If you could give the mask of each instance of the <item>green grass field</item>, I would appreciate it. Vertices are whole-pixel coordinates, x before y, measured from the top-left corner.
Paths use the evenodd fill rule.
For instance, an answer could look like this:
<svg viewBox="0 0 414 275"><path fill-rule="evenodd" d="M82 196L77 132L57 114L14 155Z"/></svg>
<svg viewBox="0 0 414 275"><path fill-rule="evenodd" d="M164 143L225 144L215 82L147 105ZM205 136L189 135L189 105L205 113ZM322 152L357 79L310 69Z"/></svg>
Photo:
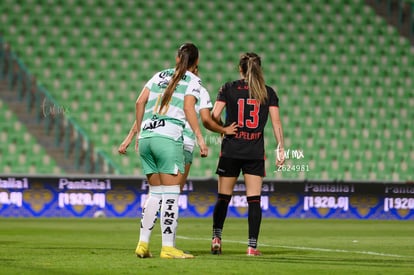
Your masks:
<svg viewBox="0 0 414 275"><path fill-rule="evenodd" d="M195 274L379 274L414 274L414 221L321 220L301 220L267 219L263 220L259 242L263 257L249 257L245 255L246 247L247 219L227 219L223 235L223 254L219 256L210 254L211 219L189 218L180 218L177 236L177 247L192 252L197 258L168 260L159 258L161 239L158 221L152 237L151 248L154 258L140 259L135 257L134 253L139 231L139 219L30 219L0 218L0 274Z"/></svg>

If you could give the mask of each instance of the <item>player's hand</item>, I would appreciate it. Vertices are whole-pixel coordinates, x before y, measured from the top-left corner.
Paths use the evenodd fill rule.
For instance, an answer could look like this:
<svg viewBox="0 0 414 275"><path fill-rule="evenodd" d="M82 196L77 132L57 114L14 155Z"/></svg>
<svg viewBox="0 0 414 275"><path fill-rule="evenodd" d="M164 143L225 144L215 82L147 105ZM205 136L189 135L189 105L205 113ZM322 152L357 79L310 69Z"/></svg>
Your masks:
<svg viewBox="0 0 414 275"><path fill-rule="evenodd" d="M200 154L202 158L204 158L208 156L208 148L204 143L204 146L200 146Z"/></svg>
<svg viewBox="0 0 414 275"><path fill-rule="evenodd" d="M119 145L118 152L121 154L126 154L127 149L129 145L130 144L127 144L123 142L120 146Z"/></svg>
<svg viewBox="0 0 414 275"><path fill-rule="evenodd" d="M278 167L283 165L285 161L285 159L284 148L279 148L279 146L277 150L276 148L276 166Z"/></svg>
<svg viewBox="0 0 414 275"><path fill-rule="evenodd" d="M235 135L237 133L239 125L235 122L232 123L232 124L226 127L224 127L224 135Z"/></svg>
<svg viewBox="0 0 414 275"><path fill-rule="evenodd" d="M199 146L200 150L200 154L202 158L207 157L208 155L208 148L202 136L201 135L198 139L197 137L197 142Z"/></svg>

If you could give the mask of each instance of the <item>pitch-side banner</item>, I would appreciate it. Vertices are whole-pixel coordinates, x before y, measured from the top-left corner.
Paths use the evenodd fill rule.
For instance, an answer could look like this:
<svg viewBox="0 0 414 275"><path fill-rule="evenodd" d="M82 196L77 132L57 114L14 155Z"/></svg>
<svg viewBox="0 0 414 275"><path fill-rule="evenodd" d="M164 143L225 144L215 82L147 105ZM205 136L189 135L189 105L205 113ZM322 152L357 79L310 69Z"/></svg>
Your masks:
<svg viewBox="0 0 414 275"><path fill-rule="evenodd" d="M141 178L107 177L28 177L0 176L0 217L94 217L98 216L115 217L140 217L143 205L147 196L148 184L146 180ZM263 217L286 218L389 219L414 220L414 184L370 183L346 182L342 183L332 182L293 182L269 181L263 183L261 202ZM217 182L214 178L204 180L191 180L187 182L179 199L180 217L212 217L217 191ZM247 217L248 208L245 192L245 184L241 181L236 184L234 193L229 206L228 217Z"/></svg>

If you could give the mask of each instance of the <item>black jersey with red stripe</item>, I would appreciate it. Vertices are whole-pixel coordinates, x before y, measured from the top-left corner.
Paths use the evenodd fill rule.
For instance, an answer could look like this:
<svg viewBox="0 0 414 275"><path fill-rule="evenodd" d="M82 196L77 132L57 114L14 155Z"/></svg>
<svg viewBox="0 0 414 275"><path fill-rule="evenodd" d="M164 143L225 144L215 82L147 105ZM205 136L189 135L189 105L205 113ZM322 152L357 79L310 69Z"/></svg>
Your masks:
<svg viewBox="0 0 414 275"><path fill-rule="evenodd" d="M264 129L268 119L269 111L269 106L279 107L278 98L274 90L270 87L266 86L268 97L266 104L260 104L254 99L249 97L249 92L247 83L243 80L237 80L224 84L220 89L216 100L226 103L225 118L225 127L235 122L239 125L237 135L225 136L222 142L221 149L221 156L230 158L245 159L265 159L264 144Z"/></svg>

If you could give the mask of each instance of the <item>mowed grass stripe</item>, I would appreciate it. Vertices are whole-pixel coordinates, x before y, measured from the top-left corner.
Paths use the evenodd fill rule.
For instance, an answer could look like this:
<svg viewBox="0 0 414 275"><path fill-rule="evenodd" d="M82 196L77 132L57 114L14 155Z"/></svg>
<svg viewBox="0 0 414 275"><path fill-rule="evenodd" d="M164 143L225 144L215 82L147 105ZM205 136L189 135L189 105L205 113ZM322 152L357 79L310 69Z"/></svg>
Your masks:
<svg viewBox="0 0 414 275"><path fill-rule="evenodd" d="M414 259L414 256L399 255L393 254L382 253L369 251L355 251L339 249L331 249L316 247L303 247L293 246L279 245L275 245L265 244L261 243L260 246L263 247L284 248L288 249L303 250L318 251L327 252L346 253L365 254L369 255L389 257L406 258L410 258ZM180 239L192 241L198 241L207 242L211 240L211 238L194 238L182 236L177 236L178 239ZM226 240L225 242L229 243L246 244L248 243L245 241Z"/></svg>
<svg viewBox="0 0 414 275"><path fill-rule="evenodd" d="M223 236L223 254L219 256L210 254L211 218L183 218L179 220L177 246L196 255L195 260L165 260L158 258L161 247L161 236L158 221L154 230L150 246L154 257L150 259L139 259L135 257L134 250L139 234L139 219L78 219L52 218L48 219L0 218L0 274L235 274L390 274L412 274L414 267L414 221L348 220L315 220L263 219L259 243L263 257L249 257L245 255L247 239L247 219L230 218L226 221Z"/></svg>

